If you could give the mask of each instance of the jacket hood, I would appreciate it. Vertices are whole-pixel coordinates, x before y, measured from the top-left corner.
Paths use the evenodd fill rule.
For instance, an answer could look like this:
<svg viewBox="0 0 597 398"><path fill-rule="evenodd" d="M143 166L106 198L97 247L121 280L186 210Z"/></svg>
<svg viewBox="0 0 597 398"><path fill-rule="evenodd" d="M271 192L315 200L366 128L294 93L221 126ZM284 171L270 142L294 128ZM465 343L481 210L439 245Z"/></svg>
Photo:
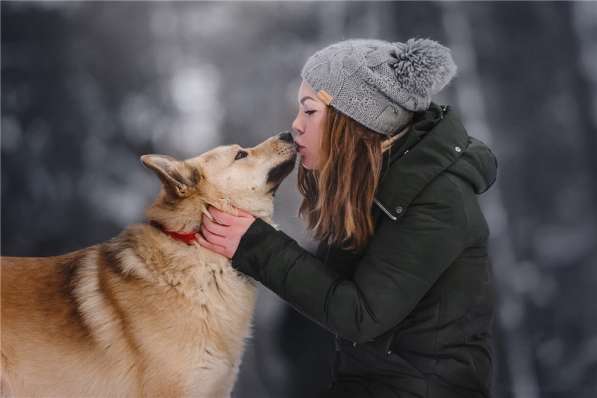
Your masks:
<svg viewBox="0 0 597 398"><path fill-rule="evenodd" d="M492 186L496 179L497 175L497 159L486 144L475 138L469 136L469 144L462 156L453 163L447 170L449 172L462 178L470 183L473 187L475 193L480 194L485 192Z"/></svg>
<svg viewBox="0 0 597 398"><path fill-rule="evenodd" d="M487 145L481 141L468 135L457 114L447 106L432 103L427 111L416 113L413 126L406 135L392 145L386 156L378 191L375 198L378 206L393 219L399 219L413 200L435 177L444 172L448 172L466 180L477 194L487 191L495 182L497 174L497 159Z"/></svg>

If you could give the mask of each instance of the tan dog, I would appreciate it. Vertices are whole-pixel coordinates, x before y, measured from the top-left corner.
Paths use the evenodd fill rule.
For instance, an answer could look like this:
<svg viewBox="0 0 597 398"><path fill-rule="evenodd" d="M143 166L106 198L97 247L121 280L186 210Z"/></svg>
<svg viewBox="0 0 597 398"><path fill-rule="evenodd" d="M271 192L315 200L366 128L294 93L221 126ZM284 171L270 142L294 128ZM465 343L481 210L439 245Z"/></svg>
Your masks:
<svg viewBox="0 0 597 398"><path fill-rule="evenodd" d="M218 147L197 157L182 161L163 155L144 155L140 159L161 178L162 186L159 197L145 212L149 223L131 225L112 240L63 255L50 257L2 257L1 262L1 308L2 396L33 397L115 397L160 396L229 397L236 379L246 338L250 336L255 297L255 282L232 269L228 259L204 248L196 242L186 243L165 232L193 233L199 231L202 215L210 216L206 209L208 204L225 211L234 212L232 206L244 209L272 225L273 197L278 186L294 167L296 152L291 134L283 133L245 151L236 145Z"/></svg>

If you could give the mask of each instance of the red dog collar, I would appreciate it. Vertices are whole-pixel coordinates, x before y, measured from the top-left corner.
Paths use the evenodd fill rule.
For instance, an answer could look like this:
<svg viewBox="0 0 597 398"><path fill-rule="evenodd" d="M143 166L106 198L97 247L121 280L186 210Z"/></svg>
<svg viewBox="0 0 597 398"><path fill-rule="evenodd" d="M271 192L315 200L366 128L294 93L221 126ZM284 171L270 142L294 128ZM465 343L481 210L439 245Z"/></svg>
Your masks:
<svg viewBox="0 0 597 398"><path fill-rule="evenodd" d="M161 224L153 220L149 223L163 232L167 234L174 239L182 241L189 245L192 245L192 241L196 241L196 232L186 233L181 233L173 231L166 230Z"/></svg>

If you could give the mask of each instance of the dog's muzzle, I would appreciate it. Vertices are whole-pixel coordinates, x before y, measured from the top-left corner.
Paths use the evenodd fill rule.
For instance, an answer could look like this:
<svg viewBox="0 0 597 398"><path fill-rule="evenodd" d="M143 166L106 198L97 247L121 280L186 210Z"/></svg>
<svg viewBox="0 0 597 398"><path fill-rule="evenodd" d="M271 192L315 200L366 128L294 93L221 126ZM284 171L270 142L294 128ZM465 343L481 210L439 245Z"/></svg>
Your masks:
<svg viewBox="0 0 597 398"><path fill-rule="evenodd" d="M294 140L292 135L290 132L286 131L279 134L278 133L278 138L283 141L286 142L290 143L294 143Z"/></svg>

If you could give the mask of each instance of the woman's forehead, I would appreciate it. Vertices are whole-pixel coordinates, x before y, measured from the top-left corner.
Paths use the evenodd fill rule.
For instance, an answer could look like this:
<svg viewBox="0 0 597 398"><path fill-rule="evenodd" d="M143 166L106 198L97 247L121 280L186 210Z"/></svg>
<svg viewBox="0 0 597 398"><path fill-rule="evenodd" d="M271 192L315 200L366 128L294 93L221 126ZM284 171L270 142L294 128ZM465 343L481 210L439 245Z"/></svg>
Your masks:
<svg viewBox="0 0 597 398"><path fill-rule="evenodd" d="M324 103L317 97L317 93L312 89L310 85L303 81L299 87L298 96L298 100L299 104L303 104L309 102L315 102L324 105Z"/></svg>

